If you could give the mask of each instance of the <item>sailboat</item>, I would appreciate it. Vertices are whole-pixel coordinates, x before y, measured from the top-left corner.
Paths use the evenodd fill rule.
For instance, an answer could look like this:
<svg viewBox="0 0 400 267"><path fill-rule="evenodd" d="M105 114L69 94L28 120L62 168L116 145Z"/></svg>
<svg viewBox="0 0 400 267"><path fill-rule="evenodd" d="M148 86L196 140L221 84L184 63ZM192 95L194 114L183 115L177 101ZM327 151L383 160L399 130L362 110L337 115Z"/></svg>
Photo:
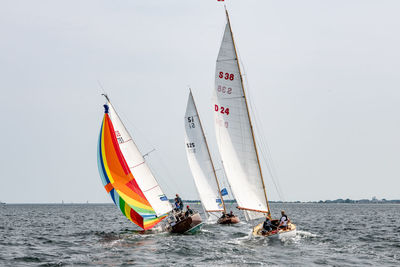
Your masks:
<svg viewBox="0 0 400 267"><path fill-rule="evenodd" d="M228 13L225 8L227 21L222 41L216 63L215 80L214 101L213 105L214 113L216 136L220 155L224 165L227 178L231 186L234 195L238 204L238 209L243 210L247 221L266 217L271 218L271 214L266 191L255 138L240 67ZM287 228L265 234L270 235L295 234L296 226L290 222ZM262 229L262 222L253 228L253 235L264 235Z"/></svg>
<svg viewBox="0 0 400 267"><path fill-rule="evenodd" d="M128 219L144 230L151 229L164 219L168 217L167 224L163 229L175 233L182 233L197 230L201 225L201 216L197 213L187 216L173 210L171 205L167 197L163 192L161 188L139 150L111 103L107 95L104 95L106 99L105 110L98 143L98 167L103 186L112 199L115 204Z"/></svg>
<svg viewBox="0 0 400 267"><path fill-rule="evenodd" d="M221 224L232 224L240 222L239 218L231 213L227 214L226 207L223 197L222 192L227 193L225 187L221 192L220 185L212 159L199 115L191 90L190 89L184 121L185 127L185 145L189 164L202 205L209 221L212 221L218 218L217 222ZM222 217L219 217L222 212Z"/></svg>

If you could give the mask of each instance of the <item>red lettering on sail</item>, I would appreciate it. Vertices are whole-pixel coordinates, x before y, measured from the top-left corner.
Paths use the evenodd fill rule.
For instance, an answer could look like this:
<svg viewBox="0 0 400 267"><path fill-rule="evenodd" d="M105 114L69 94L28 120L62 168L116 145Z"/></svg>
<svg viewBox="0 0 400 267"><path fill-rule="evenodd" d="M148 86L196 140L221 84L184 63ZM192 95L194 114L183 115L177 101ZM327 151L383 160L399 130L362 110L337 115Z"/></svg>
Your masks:
<svg viewBox="0 0 400 267"><path fill-rule="evenodd" d="M224 114L229 115L229 108L228 108L221 106L215 105L215 110L216 112L220 111L221 114Z"/></svg>
<svg viewBox="0 0 400 267"><path fill-rule="evenodd" d="M229 73L219 72L218 78L219 77L221 79L229 80L233 81L234 79L234 74Z"/></svg>

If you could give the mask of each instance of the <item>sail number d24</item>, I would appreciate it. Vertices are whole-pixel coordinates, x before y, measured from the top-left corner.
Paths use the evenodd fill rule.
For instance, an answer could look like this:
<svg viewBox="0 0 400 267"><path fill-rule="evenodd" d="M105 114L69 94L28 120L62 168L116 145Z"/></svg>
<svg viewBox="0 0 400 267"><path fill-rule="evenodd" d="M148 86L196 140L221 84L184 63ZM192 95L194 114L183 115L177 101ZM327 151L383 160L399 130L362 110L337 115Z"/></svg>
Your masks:
<svg viewBox="0 0 400 267"><path fill-rule="evenodd" d="M229 108L226 108L221 106L215 105L215 112L221 112L219 113L229 115Z"/></svg>
<svg viewBox="0 0 400 267"><path fill-rule="evenodd" d="M221 79L229 80L233 81L234 79L234 74L227 73L221 72L219 72L219 76L217 76Z"/></svg>

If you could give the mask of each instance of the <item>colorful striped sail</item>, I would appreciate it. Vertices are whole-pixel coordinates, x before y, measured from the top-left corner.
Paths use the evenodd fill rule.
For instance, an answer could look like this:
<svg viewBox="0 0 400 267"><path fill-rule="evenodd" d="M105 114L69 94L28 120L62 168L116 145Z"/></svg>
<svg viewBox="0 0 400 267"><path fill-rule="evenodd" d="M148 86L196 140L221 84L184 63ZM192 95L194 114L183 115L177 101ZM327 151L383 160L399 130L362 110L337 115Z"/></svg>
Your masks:
<svg viewBox="0 0 400 267"><path fill-rule="evenodd" d="M115 204L127 218L137 225L145 230L153 227L166 217L166 214L158 216L138 184L130 169L120 148L120 145L117 139L113 124L108 113L108 106L105 105L106 111L104 115L99 138L98 147L98 166L101 179L106 190L110 195ZM165 195L160 197L165 197Z"/></svg>

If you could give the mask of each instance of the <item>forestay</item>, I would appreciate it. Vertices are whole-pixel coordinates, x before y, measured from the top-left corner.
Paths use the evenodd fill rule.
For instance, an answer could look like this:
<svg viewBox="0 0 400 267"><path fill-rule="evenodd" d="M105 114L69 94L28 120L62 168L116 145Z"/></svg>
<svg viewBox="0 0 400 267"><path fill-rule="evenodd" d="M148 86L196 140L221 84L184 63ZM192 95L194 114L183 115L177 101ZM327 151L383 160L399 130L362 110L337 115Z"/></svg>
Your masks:
<svg viewBox="0 0 400 267"><path fill-rule="evenodd" d="M155 212L158 217L165 214L172 210L171 205L163 192L145 161L142 155L116 112L110 102L108 102L109 110L109 115L114 128L116 138L118 141L119 147L133 176L139 187ZM128 198L128 204L135 205L135 199Z"/></svg>
<svg viewBox="0 0 400 267"><path fill-rule="evenodd" d="M212 161L208 149L202 126L200 120L191 91L188 98L188 101L184 120L185 130L185 145L189 164L202 204L207 213L214 212L224 212L222 200L220 196L219 189Z"/></svg>
<svg viewBox="0 0 400 267"><path fill-rule="evenodd" d="M216 64L215 81L215 101L213 107L215 115L215 122L216 136L220 154L226 171L226 175L239 206L245 210L246 219L250 220L262 217L268 210L267 200L265 195L261 172L257 157L254 138L253 137L248 109L246 102L244 90L231 30L228 17L228 20ZM254 210L259 212L249 211Z"/></svg>

